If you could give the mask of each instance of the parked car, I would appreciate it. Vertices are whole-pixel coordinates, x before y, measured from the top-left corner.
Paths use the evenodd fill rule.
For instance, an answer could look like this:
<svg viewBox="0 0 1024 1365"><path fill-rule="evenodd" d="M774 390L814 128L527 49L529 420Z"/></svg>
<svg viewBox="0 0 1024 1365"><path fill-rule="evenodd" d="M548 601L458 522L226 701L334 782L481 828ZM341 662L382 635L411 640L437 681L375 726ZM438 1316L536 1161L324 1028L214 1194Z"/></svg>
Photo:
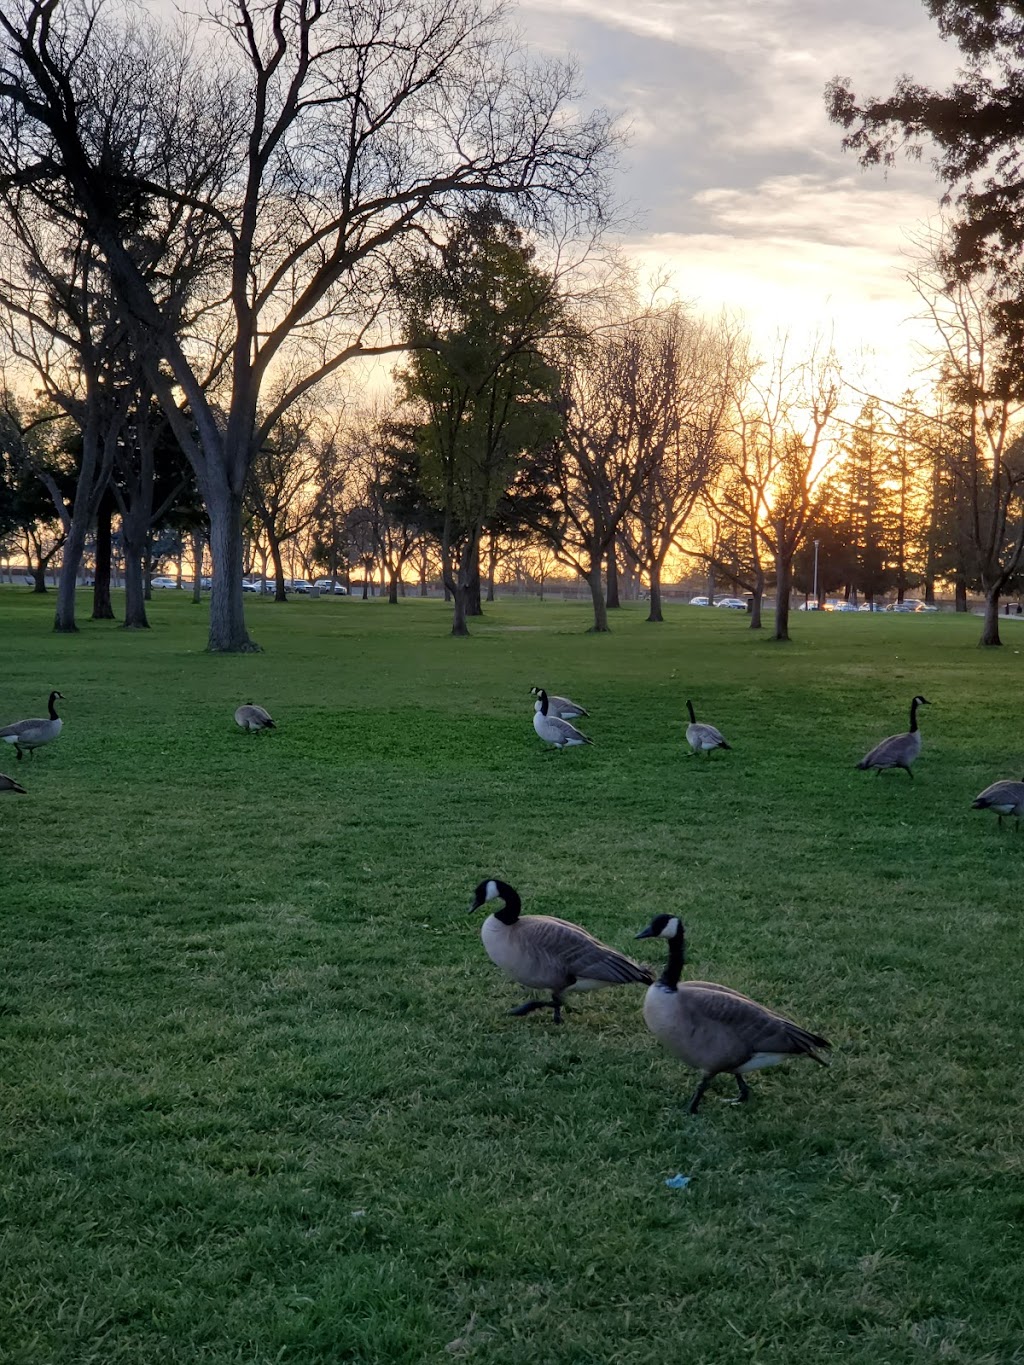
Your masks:
<svg viewBox="0 0 1024 1365"><path fill-rule="evenodd" d="M912 614L917 612L918 608L921 604L907 600L903 602L894 604L888 609L894 613L903 614Z"/></svg>
<svg viewBox="0 0 1024 1365"><path fill-rule="evenodd" d="M862 603L858 611L865 612L882 612L886 610L885 604L879 602Z"/></svg>
<svg viewBox="0 0 1024 1365"><path fill-rule="evenodd" d="M715 603L716 607L746 611L747 605L744 599L733 597L723 597Z"/></svg>
<svg viewBox="0 0 1024 1365"><path fill-rule="evenodd" d="M328 579L321 579L315 581L313 586L321 591L321 593L339 595L348 595L348 588L343 584L336 580Z"/></svg>
<svg viewBox="0 0 1024 1365"><path fill-rule="evenodd" d="M689 605L699 607L707 607L709 604L709 600L707 596L698 596L690 599Z"/></svg>
<svg viewBox="0 0 1024 1365"><path fill-rule="evenodd" d="M817 611L822 610L817 601L809 600L799 605L798 610L803 611Z"/></svg>
<svg viewBox="0 0 1024 1365"><path fill-rule="evenodd" d="M938 608L933 604L922 603L920 602L916 604L915 612L920 613L926 613L937 612Z"/></svg>
<svg viewBox="0 0 1024 1365"><path fill-rule="evenodd" d="M285 585L292 591L298 594L309 594L312 590L313 585L308 580L298 579L294 579Z"/></svg>
<svg viewBox="0 0 1024 1365"><path fill-rule="evenodd" d="M153 588L166 588L173 589L177 587L177 581L173 578L163 576L159 577L154 577L151 582Z"/></svg>
<svg viewBox="0 0 1024 1365"><path fill-rule="evenodd" d="M260 580L247 580L243 579L242 586L243 592L259 593L262 589L262 584Z"/></svg>
<svg viewBox="0 0 1024 1365"><path fill-rule="evenodd" d="M832 609L837 612L856 612L860 611L857 605L851 602L841 602Z"/></svg>

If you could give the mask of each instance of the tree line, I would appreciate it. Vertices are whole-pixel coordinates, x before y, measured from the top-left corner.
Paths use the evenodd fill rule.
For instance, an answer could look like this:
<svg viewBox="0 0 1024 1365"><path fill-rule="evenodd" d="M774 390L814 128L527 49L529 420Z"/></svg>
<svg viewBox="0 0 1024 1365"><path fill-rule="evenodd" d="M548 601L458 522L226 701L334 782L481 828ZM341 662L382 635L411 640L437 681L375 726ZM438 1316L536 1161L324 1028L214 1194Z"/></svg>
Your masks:
<svg viewBox="0 0 1024 1365"><path fill-rule="evenodd" d="M0 317L5 379L0 434L0 535L16 535L37 568L60 550L56 629L75 630L75 586L89 536L100 568L116 535L125 561L126 625L145 626L145 566L160 533L190 542L197 593L207 545L214 565L209 648L248 649L241 581L254 556L284 598L286 549L335 578L380 565L394 601L405 576L440 577L453 605L453 634L466 634L487 585L514 565L566 566L590 586L595 630L606 631L623 569L650 589L650 621L661 620L661 579L678 554L697 556L710 578L748 591L756 630L766 589L774 592L774 637L788 639L790 598L815 546L818 588L868 599L951 581L960 606L976 590L987 602L982 642L997 644L999 598L1019 589L1024 542L1016 341L1004 292L953 262L959 238L939 244L916 280L942 343L927 394L855 398L828 348L757 357L738 320L705 318L601 264L596 248L613 211L607 184L618 140L605 115L580 113L572 65L538 62L519 50L502 8L477 0L273 0L215 0L196 33L168 27L131 7L78 0L0 0ZM396 355L393 393L359 404L342 378L357 357ZM853 98L840 82L832 88L833 117L853 123Z"/></svg>

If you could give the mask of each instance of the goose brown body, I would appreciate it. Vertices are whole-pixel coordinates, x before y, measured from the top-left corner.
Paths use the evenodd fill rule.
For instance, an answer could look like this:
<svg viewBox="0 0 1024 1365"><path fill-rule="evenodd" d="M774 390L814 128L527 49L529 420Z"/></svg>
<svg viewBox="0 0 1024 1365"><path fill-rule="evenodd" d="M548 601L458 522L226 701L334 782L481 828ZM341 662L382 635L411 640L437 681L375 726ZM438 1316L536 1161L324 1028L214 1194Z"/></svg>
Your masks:
<svg viewBox="0 0 1024 1365"><path fill-rule="evenodd" d="M917 717L918 707L922 704L931 704L922 696L918 695L913 698L910 711L910 728L908 732L888 737L875 746L856 766L861 770L875 769L878 773L887 769L902 768L913 779L911 765L921 753L922 742Z"/></svg>
<svg viewBox="0 0 1024 1365"><path fill-rule="evenodd" d="M718 748L728 750L732 747L716 727L696 720L692 701L687 700L686 705L690 719L685 732L687 741L693 754L708 753Z"/></svg>
<svg viewBox="0 0 1024 1365"><path fill-rule="evenodd" d="M478 884L471 912L492 901L502 900L503 906L485 920L481 930L481 939L490 960L511 978L528 988L550 992L551 1001L530 1001L511 1012L521 1015L543 1007L553 1007L555 1022L560 1022L562 1004L567 993L628 984L649 984L653 978L649 970L605 944L580 926L552 916L520 916L521 900L513 888L500 880L490 879Z"/></svg>
<svg viewBox="0 0 1024 1365"><path fill-rule="evenodd" d="M684 929L678 918L660 914L637 938L665 937L669 943L669 961L663 976L645 993L644 1018L649 1031L673 1054L701 1074L701 1081L689 1103L689 1113L695 1114L713 1077L727 1072L736 1078L741 1102L750 1097L744 1074L803 1055L824 1066L829 1063L819 1053L831 1047L827 1040L737 991L708 981L680 982L684 958Z"/></svg>
<svg viewBox="0 0 1024 1365"><path fill-rule="evenodd" d="M48 701L48 716L44 718L35 718L14 722L0 729L0 739L14 747L19 761L23 758L24 751L34 755L34 750L54 740L60 735L64 723L57 714L54 700L63 699L63 694L55 690L50 693Z"/></svg>
<svg viewBox="0 0 1024 1365"><path fill-rule="evenodd" d="M994 811L998 816L1000 826L1004 816L1012 816L1016 818L1018 829L1024 814L1024 780L1018 781L1003 780L993 783L979 794L972 804L972 809L985 809Z"/></svg>
<svg viewBox="0 0 1024 1365"><path fill-rule="evenodd" d="M255 733L270 728L276 728L274 722L269 713L261 706L251 703L247 703L238 707L234 714L235 722L242 728L251 733Z"/></svg>

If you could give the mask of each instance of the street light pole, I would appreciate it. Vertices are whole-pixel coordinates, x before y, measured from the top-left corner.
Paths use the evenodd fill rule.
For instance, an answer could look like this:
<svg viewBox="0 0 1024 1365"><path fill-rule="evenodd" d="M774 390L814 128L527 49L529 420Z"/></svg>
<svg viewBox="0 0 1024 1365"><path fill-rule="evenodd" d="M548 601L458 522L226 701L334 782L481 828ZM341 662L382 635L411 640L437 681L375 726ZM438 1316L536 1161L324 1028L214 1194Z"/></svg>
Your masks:
<svg viewBox="0 0 1024 1365"><path fill-rule="evenodd" d="M816 603L819 601L818 594L818 567L820 540L815 538L814 543L814 564L813 587L813 596Z"/></svg>

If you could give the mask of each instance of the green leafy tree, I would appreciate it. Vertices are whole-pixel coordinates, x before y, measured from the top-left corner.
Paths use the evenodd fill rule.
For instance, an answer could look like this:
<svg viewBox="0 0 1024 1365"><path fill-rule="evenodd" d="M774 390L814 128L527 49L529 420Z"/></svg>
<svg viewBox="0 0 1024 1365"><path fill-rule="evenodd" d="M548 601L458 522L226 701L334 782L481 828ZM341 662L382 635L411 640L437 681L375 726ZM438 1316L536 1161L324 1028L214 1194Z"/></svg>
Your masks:
<svg viewBox="0 0 1024 1365"><path fill-rule="evenodd" d="M424 257L413 267L405 286L405 338L413 353L401 377L406 400L420 415L421 477L429 497L442 511L441 550L444 581L454 600L453 635L466 635L470 595L479 571L479 547L486 521L494 515L528 455L550 443L558 431L557 398L559 375L547 352L552 338L566 330L566 316L554 277L537 265L534 249L521 230L493 203L463 213L437 256Z"/></svg>

